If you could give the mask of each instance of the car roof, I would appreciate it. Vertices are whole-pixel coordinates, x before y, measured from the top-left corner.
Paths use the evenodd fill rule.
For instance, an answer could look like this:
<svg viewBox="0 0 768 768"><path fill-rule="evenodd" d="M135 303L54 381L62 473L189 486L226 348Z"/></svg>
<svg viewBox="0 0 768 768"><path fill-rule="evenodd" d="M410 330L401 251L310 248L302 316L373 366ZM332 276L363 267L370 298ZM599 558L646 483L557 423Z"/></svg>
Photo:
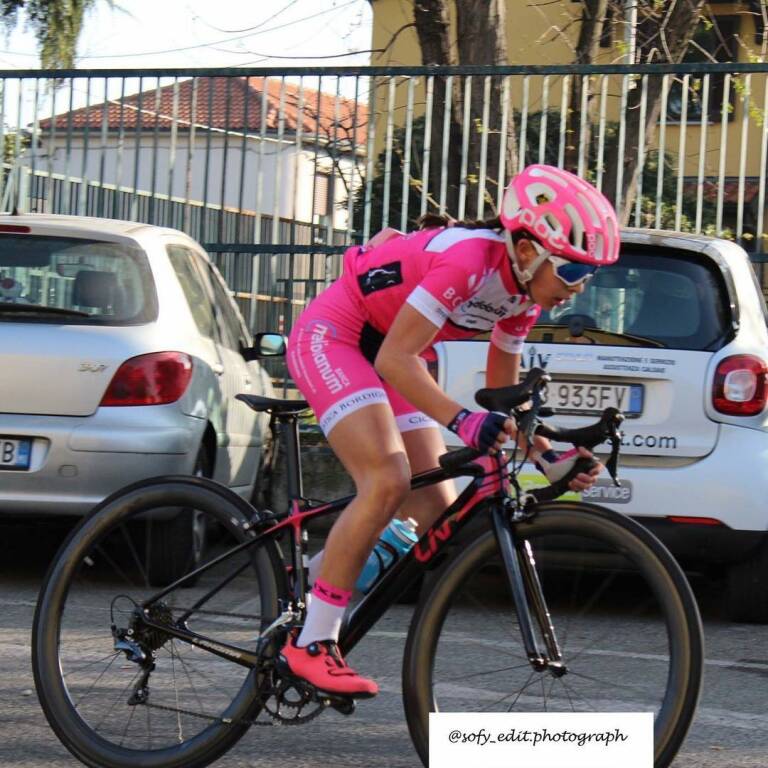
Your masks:
<svg viewBox="0 0 768 768"><path fill-rule="evenodd" d="M656 229L627 227L621 229L621 243L626 244L642 244L672 247L695 251L702 251L710 245L714 245L725 242L719 238L693 233L687 233Z"/></svg>
<svg viewBox="0 0 768 768"><path fill-rule="evenodd" d="M178 235L187 238L181 231L170 228L160 227L139 222L127 221L105 218L51 214L31 213L18 214L0 213L0 225L7 225L28 226L33 230L45 230L75 236L91 236L96 235L109 236L134 237L144 232L162 233Z"/></svg>

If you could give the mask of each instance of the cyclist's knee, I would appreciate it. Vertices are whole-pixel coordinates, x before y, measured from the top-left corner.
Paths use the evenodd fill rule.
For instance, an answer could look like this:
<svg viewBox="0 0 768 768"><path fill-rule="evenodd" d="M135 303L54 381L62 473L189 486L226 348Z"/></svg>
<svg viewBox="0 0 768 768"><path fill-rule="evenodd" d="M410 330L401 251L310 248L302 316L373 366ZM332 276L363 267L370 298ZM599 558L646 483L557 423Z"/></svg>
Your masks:
<svg viewBox="0 0 768 768"><path fill-rule="evenodd" d="M373 468L362 477L358 483L358 496L374 500L377 511L382 515L384 525L392 517L405 500L410 490L410 472L407 460L404 456L392 456L377 467Z"/></svg>

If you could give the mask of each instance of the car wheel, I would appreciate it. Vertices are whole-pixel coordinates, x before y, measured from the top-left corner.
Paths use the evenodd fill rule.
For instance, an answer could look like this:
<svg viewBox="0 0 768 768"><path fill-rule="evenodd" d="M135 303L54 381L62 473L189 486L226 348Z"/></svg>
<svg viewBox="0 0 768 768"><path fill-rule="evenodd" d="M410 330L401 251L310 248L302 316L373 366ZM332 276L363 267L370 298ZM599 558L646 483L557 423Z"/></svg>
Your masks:
<svg viewBox="0 0 768 768"><path fill-rule="evenodd" d="M749 560L734 565L729 569L727 577L727 600L729 616L734 621L757 623L768 623L768 541L764 541Z"/></svg>
<svg viewBox="0 0 768 768"><path fill-rule="evenodd" d="M182 509L169 519L148 521L146 533L147 577L150 585L154 587L163 587L172 583L202 562L209 535L203 513L193 509ZM205 447L200 447L193 472L195 477L211 477L211 467ZM190 580L186 586L193 586L196 580Z"/></svg>

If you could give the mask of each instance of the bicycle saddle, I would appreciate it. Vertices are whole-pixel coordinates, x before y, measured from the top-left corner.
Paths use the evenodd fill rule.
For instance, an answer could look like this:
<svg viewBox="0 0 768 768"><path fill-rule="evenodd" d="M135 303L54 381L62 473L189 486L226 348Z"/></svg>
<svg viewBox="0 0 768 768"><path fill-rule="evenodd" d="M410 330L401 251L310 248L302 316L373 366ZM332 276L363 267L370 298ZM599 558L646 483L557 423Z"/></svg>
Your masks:
<svg viewBox="0 0 768 768"><path fill-rule="evenodd" d="M238 394L234 397L243 402L255 411L260 412L271 411L279 415L296 415L308 409L309 405L305 400L284 399L279 399L247 394Z"/></svg>

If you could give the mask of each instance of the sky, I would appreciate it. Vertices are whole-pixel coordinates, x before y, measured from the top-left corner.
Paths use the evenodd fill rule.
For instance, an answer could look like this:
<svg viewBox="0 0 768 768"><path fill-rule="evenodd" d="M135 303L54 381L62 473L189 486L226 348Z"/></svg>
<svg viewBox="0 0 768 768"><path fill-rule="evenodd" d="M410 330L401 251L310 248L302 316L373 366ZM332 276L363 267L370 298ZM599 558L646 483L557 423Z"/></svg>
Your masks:
<svg viewBox="0 0 768 768"><path fill-rule="evenodd" d="M111 8L108 0L98 0L96 7L87 15L78 47L77 68L169 67L312 66L364 65L369 63L370 54L340 55L370 49L372 13L368 0L280 0L246 3L240 0L115 0ZM39 61L35 36L21 23L6 40L0 38L0 69L37 68Z"/></svg>
<svg viewBox="0 0 768 768"><path fill-rule="evenodd" d="M115 0L98 0L96 6L87 14L77 50L76 65L77 69L215 67L307 67L357 65L362 66L370 63L372 11L368 0L278 0L247 3L239 0ZM19 81L12 78L6 81L0 99L0 113L6 126L29 125L34 119L36 99L38 116L49 116L53 107L59 113L69 97L63 93L54 106L44 86L35 94L34 80L24 80L20 102L18 97ZM20 23L6 39L0 32L0 70L36 69L40 67L37 41L20 16ZM105 96L102 79L97 78L92 84L88 103L84 82L78 79L73 86L73 108L101 102ZM342 95L354 97L354 79L342 78L339 82ZM111 79L107 97L118 98L121 88L121 80ZM125 95L139 90L139 80L132 78L125 82Z"/></svg>

